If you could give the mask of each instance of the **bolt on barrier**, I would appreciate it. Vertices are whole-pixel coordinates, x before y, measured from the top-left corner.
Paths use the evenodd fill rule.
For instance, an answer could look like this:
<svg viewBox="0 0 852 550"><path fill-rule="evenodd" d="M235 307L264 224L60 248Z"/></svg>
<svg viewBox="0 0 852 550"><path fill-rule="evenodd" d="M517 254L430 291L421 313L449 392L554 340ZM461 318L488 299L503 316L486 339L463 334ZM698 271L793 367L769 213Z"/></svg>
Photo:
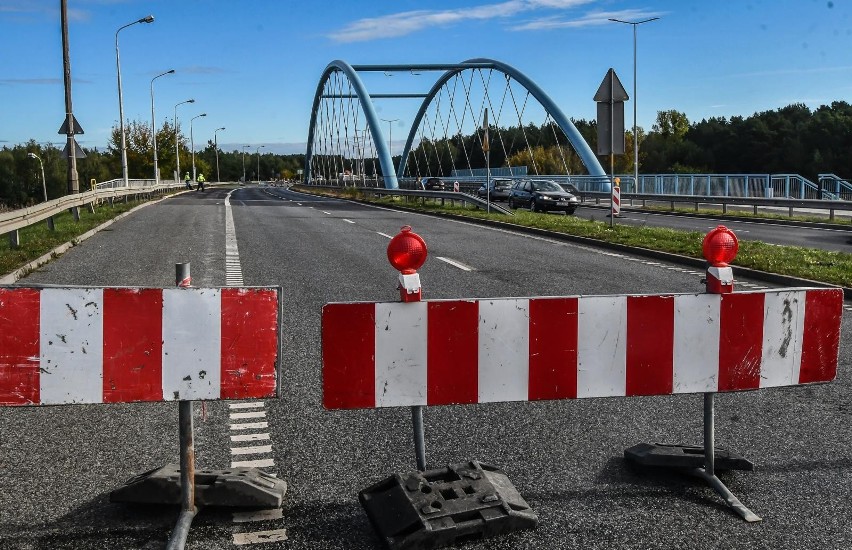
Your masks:
<svg viewBox="0 0 852 550"><path fill-rule="evenodd" d="M728 264L736 256L737 242L733 233L720 225L705 238L704 253L710 264L706 274L707 293L699 294L584 296L415 301L411 303L330 303L323 307L323 400L327 410L406 406L415 408L433 405L704 393L704 447L667 446L657 446L638 446L627 450L625 457L643 464L686 469L712 486L732 509L748 522L761 519L742 504L715 475L715 468L750 468L750 462L723 451L716 462L713 396L718 393L827 382L835 378L838 364L843 295L841 289L795 288L733 293L733 273ZM426 464L418 451L418 470Z"/></svg>
<svg viewBox="0 0 852 550"><path fill-rule="evenodd" d="M189 264L178 264L176 271L177 288L0 287L0 406L22 406L179 401L180 467L170 465L139 475L111 494L111 501L182 504L182 511L167 548L182 548L198 505L280 507L287 484L253 468L195 471L192 416L192 401L277 397L279 389L279 363L280 289L276 287L218 288L190 288Z"/></svg>

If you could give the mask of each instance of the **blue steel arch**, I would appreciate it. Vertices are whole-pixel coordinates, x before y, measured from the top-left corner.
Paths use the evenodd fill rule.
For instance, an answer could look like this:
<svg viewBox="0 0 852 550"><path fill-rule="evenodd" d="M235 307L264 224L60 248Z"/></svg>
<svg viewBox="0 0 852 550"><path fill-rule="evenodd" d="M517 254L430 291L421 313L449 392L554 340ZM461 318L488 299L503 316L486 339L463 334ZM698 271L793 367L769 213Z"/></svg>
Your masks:
<svg viewBox="0 0 852 550"><path fill-rule="evenodd" d="M379 160L386 188L398 189L398 183L389 149L384 139L376 112L369 94L357 73L347 62L340 60L333 60L325 69L318 84L312 107L305 162L304 182L309 182L311 178L311 162L313 154L313 144L317 114L324 87L331 74L336 71L342 71L347 77L354 88L367 121L368 128L371 134Z"/></svg>
<svg viewBox="0 0 852 550"><path fill-rule="evenodd" d="M525 75L510 65L498 61L485 58L478 58L465 61L458 67L447 71L438 79L426 96L413 122L401 156L397 174L398 179L403 176L407 159L418 128L425 113L434 98L446 82L455 75L470 68L464 65L475 64L480 68L491 67L509 76L525 87L546 110L563 131L588 170L590 175L601 176L601 191L610 191L610 183L603 168L589 146L571 121L548 95L534 82Z"/></svg>

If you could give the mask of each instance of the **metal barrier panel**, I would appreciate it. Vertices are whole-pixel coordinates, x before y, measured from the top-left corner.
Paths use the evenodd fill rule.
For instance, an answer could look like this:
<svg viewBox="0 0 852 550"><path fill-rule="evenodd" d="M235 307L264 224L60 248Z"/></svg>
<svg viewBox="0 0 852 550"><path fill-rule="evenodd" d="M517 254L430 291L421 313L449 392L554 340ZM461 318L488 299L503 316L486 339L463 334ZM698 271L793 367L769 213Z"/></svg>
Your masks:
<svg viewBox="0 0 852 550"><path fill-rule="evenodd" d="M278 396L279 329L279 289L275 288L46 288L0 287L0 406L188 400L264 398Z"/></svg>
<svg viewBox="0 0 852 550"><path fill-rule="evenodd" d="M434 405L555 399L737 391L831 381L837 373L843 295L841 289L785 289L725 294L689 294L596 296L436 301L409 303L337 303L324 306L322 324L324 406L328 409Z"/></svg>

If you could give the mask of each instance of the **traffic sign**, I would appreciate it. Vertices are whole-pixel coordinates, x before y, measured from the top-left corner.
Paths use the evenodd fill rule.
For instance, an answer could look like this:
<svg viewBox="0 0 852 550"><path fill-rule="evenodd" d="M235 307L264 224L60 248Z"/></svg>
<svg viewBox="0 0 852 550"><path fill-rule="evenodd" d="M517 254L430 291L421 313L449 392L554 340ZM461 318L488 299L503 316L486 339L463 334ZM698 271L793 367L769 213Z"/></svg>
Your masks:
<svg viewBox="0 0 852 550"><path fill-rule="evenodd" d="M76 141L72 138L74 145L74 154L75 158L87 158L85 153ZM62 153L64 158L68 158L68 145L66 144L64 148Z"/></svg>
<svg viewBox="0 0 852 550"><path fill-rule="evenodd" d="M72 114L73 125L74 129L73 134L84 134L84 131L74 115ZM67 116L63 121L63 122L57 134L62 134L69 135Z"/></svg>
<svg viewBox="0 0 852 550"><path fill-rule="evenodd" d="M594 97L597 104L597 119L598 141L597 151L599 155L625 154L624 123L624 103L629 97L613 69L609 69Z"/></svg>

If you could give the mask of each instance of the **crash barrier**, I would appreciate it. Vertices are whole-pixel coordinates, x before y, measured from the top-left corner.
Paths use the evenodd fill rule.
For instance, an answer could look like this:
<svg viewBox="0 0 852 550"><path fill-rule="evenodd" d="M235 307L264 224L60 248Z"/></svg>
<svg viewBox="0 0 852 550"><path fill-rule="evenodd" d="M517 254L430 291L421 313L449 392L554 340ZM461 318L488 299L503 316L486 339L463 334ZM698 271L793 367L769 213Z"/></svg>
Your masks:
<svg viewBox="0 0 852 550"><path fill-rule="evenodd" d="M287 484L253 468L195 471L191 400L216 400L277 397L278 393L280 292L276 287L220 288L167 288L15 287L0 287L0 406L56 405L179 401L181 466L168 465L136 477L110 495L113 501L184 505L181 515L167 548L182 548L197 505L280 507ZM188 264L179 264L177 283L189 284Z"/></svg>

